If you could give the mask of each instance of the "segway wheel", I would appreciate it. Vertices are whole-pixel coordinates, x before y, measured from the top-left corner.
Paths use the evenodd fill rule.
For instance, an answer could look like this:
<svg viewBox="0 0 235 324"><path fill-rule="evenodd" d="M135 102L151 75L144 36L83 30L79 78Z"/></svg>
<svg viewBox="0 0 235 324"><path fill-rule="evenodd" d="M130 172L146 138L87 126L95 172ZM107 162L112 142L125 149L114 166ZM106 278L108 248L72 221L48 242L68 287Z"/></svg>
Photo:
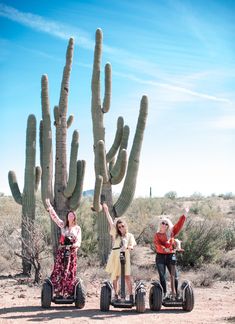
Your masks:
<svg viewBox="0 0 235 324"><path fill-rule="evenodd" d="M149 295L149 301L150 309L154 311L160 311L162 304L162 292L161 287L155 285L151 287Z"/></svg>
<svg viewBox="0 0 235 324"><path fill-rule="evenodd" d="M77 284L76 290L75 307L79 309L80 309L84 308L85 304L86 294L85 288L81 282Z"/></svg>
<svg viewBox="0 0 235 324"><path fill-rule="evenodd" d="M185 301L182 307L184 311L191 312L194 307L194 295L193 288L190 286L192 285L188 285L185 289Z"/></svg>
<svg viewBox="0 0 235 324"><path fill-rule="evenodd" d="M146 292L140 289L140 290L137 291L136 296L136 311L139 313L144 313L146 308L145 304L146 296Z"/></svg>
<svg viewBox="0 0 235 324"><path fill-rule="evenodd" d="M41 306L44 308L50 308L52 299L52 289L51 285L47 282L46 281L43 285L41 293Z"/></svg>
<svg viewBox="0 0 235 324"><path fill-rule="evenodd" d="M111 299L111 292L109 287L105 285L101 287L100 302L100 310L105 312L108 311L109 311Z"/></svg>

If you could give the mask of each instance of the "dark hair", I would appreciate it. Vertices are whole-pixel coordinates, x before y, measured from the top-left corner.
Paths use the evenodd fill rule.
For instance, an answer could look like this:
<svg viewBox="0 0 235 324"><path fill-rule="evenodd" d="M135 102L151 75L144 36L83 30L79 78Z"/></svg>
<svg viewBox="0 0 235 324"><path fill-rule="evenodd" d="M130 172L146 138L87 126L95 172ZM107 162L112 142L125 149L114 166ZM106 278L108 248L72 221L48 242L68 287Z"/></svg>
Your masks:
<svg viewBox="0 0 235 324"><path fill-rule="evenodd" d="M73 222L75 226L77 223L77 221L75 212L71 210L70 209L67 213L66 217L66 221L64 222L66 222L65 227L69 227L68 217L69 213L72 213L74 216L74 222Z"/></svg>
<svg viewBox="0 0 235 324"><path fill-rule="evenodd" d="M116 239L119 235L121 238L122 234L119 229L118 226L120 224L121 224L125 225L126 231L127 232L128 232L128 228L126 222L120 219L118 219L115 225L116 229Z"/></svg>

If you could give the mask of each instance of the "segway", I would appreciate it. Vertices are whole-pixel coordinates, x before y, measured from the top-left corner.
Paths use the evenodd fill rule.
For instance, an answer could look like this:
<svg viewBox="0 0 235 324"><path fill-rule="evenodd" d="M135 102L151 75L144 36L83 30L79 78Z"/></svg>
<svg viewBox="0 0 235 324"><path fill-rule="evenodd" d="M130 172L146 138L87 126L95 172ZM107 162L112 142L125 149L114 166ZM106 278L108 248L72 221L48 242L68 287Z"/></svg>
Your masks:
<svg viewBox="0 0 235 324"><path fill-rule="evenodd" d="M81 279L77 278L74 284L73 295L71 296L64 296L62 291L62 296L56 296L55 294L53 285L50 278L46 278L43 284L41 292L41 306L44 308L49 308L51 307L51 303L60 304L71 304L75 303L75 307L79 309L82 309L85 305L85 301L86 295L85 288L83 284ZM70 256L71 252L70 251L71 245L65 245L64 258L65 269L65 273L67 272L66 269L68 269L70 260Z"/></svg>
<svg viewBox="0 0 235 324"><path fill-rule="evenodd" d="M171 283L171 294L164 298L163 289L159 281L157 280L152 282L152 286L149 293L149 301L150 309L154 311L160 311L162 305L166 307L182 307L183 310L189 312L193 310L194 306L194 294L192 286L190 282L186 280L183 282L180 288L180 291L176 293L175 284L175 270L176 272L175 266L176 262L175 253L172 257L173 262L171 265L171 271L170 275Z"/></svg>
<svg viewBox="0 0 235 324"><path fill-rule="evenodd" d="M136 311L140 313L141 313L145 312L145 308L146 290L144 285L141 281L136 284L135 289L135 300L127 300L126 298L125 287L125 262L126 264L125 252L121 251L120 253L121 273L121 294L120 298L116 299L112 299L112 291L113 287L110 281L105 281L103 284L101 288L100 301L100 310L105 312L109 311L111 305L115 308L131 308L135 306L136 306Z"/></svg>

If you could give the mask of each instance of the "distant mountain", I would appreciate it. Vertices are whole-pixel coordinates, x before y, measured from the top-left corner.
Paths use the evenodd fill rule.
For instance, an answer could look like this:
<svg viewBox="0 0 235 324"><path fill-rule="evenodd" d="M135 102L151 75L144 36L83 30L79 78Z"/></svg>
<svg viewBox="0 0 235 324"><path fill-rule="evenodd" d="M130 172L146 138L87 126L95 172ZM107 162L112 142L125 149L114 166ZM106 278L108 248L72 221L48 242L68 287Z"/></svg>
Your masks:
<svg viewBox="0 0 235 324"><path fill-rule="evenodd" d="M83 196L86 197L93 197L94 193L94 190L92 189L90 190L83 191Z"/></svg>

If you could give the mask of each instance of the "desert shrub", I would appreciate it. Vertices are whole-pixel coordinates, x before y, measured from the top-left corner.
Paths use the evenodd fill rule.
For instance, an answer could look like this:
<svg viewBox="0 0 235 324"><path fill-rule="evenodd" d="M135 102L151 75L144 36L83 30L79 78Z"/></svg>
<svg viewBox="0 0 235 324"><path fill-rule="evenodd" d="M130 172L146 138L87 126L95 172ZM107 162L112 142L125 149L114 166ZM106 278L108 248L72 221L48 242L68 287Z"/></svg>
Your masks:
<svg viewBox="0 0 235 324"><path fill-rule="evenodd" d="M206 264L208 265L204 265L197 273L195 277L192 281L195 287L211 287L215 281L220 279L221 277L222 271L219 265L213 264Z"/></svg>
<svg viewBox="0 0 235 324"><path fill-rule="evenodd" d="M229 251L235 249L235 222L233 219L228 225L228 226L223 229L223 236L225 243L225 251Z"/></svg>
<svg viewBox="0 0 235 324"><path fill-rule="evenodd" d="M200 206L198 202L194 203L190 208L190 213L192 213L196 215L198 215L200 212Z"/></svg>
<svg viewBox="0 0 235 324"><path fill-rule="evenodd" d="M206 218L196 221L191 218L193 217L188 217L187 221L184 227L184 230L180 232L179 237L183 242L184 253L178 255L178 262L181 266L185 267L189 266L193 267L200 266L206 262L211 262L215 257L217 253L224 245L223 237L221 236L222 228L222 224L217 220L213 220Z"/></svg>
<svg viewBox="0 0 235 324"><path fill-rule="evenodd" d="M206 201L201 203L201 208L200 212L201 216L206 218L213 219L220 219L224 216L223 215L221 211L220 207L215 204L214 200L210 200L210 199Z"/></svg>
<svg viewBox="0 0 235 324"><path fill-rule="evenodd" d="M223 198L225 200L235 199L233 198L235 197L234 194L231 192L229 192L224 194L222 193L218 195L219 198Z"/></svg>
<svg viewBox="0 0 235 324"><path fill-rule="evenodd" d="M177 192L175 191L170 191L164 195L164 197L169 199L174 200L177 198Z"/></svg>
<svg viewBox="0 0 235 324"><path fill-rule="evenodd" d="M220 258L217 262L219 263L221 267L226 268L230 268L228 269L234 268L235 270L235 249L233 250L232 250L226 253L223 253Z"/></svg>
<svg viewBox="0 0 235 324"><path fill-rule="evenodd" d="M203 195L199 192L195 192L189 197L193 200L202 200L203 199Z"/></svg>

